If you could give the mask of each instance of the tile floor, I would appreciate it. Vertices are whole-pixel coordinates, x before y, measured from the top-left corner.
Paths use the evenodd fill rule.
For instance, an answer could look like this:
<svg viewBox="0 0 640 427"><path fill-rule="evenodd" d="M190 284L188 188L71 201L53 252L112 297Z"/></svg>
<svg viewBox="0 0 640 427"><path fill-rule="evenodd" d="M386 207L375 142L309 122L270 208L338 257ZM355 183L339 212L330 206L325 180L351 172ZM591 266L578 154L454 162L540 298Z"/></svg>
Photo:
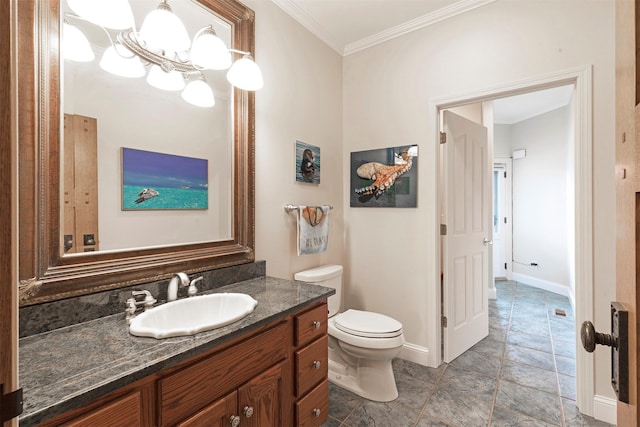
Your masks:
<svg viewBox="0 0 640 427"><path fill-rule="evenodd" d="M323 427L406 426L451 426L460 427L501 426L505 427L526 426L606 426L610 425L579 414L575 402L575 335L573 313L568 298L512 281L496 281L497 300L490 300L489 336L449 364L443 364L437 369L429 368L399 359L393 362L399 394L398 400L388 403L371 402L330 383L330 417ZM555 308L565 310L566 317L555 315Z"/></svg>

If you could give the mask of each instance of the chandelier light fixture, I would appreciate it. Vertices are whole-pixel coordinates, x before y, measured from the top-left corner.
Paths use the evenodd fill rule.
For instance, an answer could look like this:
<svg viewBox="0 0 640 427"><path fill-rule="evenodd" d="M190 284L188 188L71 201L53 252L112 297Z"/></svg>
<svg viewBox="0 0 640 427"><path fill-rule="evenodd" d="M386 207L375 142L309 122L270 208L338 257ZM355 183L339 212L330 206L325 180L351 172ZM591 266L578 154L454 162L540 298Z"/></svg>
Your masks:
<svg viewBox="0 0 640 427"><path fill-rule="evenodd" d="M184 25L178 16L174 14L167 0L162 0L156 9L148 13L138 32L132 10L128 0L66 0L74 14L66 17L85 20L102 28L109 37L110 45L104 52L100 61L100 67L108 72L122 77L137 78L147 75L146 81L152 86L166 91L182 91L181 97L188 103L201 107L212 107L215 103L212 89L206 82L203 70L227 70L227 79L233 86L242 90L255 91L263 87L262 74L250 53L228 48L217 35L212 24L200 29L191 41ZM93 61L94 55L86 36L66 18L63 27L63 54L65 59L82 62ZM232 54L237 54L241 57L234 62ZM109 30L117 31L114 38Z"/></svg>

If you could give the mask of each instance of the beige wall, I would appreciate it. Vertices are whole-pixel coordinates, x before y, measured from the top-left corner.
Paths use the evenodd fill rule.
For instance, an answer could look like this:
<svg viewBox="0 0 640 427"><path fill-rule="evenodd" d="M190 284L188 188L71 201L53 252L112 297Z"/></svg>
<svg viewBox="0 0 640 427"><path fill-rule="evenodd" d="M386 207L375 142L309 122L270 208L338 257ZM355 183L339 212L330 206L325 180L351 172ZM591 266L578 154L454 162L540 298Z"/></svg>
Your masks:
<svg viewBox="0 0 640 427"><path fill-rule="evenodd" d="M248 0L243 2L256 12L256 62L260 65L265 82L264 88L256 93L256 208L256 259L266 259L267 274L276 277L292 279L295 272L327 263L345 263L342 218L343 153L342 146L342 57L307 31L272 2L263 0ZM283 208L284 204L307 205L332 205L328 251L322 254L296 256L296 225L294 213L286 214ZM320 147L321 159L321 181L319 185L295 183L295 143L296 139Z"/></svg>
<svg viewBox="0 0 640 427"><path fill-rule="evenodd" d="M267 261L267 274L290 279L296 271L325 263L339 263L345 266L345 305L370 310L392 315L403 323L407 343L421 350L437 347L436 289L438 228L437 195L436 130L427 127L430 100L476 91L593 64L594 252L594 301L607 301L596 305L595 321L597 329L608 330L608 302L616 296L611 280L614 275L614 183L613 167L614 97L614 2L595 0L529 1L500 0L472 11L343 58L306 31L270 1L246 0L246 4L256 11L256 59L264 72L265 86L256 96L256 257ZM414 209L349 208L349 152L409 144L419 144L418 207ZM283 211L283 204L333 204L329 251L321 255L296 256L295 217ZM321 147L322 171L320 186L294 183L294 145L296 139ZM613 397L608 378L608 352L596 351L596 394Z"/></svg>
<svg viewBox="0 0 640 427"><path fill-rule="evenodd" d="M346 251L350 259L347 269L345 296L347 305L392 315L403 323L407 342L430 350L439 345L436 292L438 234L436 129L428 128L429 103L434 100L475 91L485 91L493 87L593 64L594 252L595 326L606 331L609 327L608 302L616 297L613 285L614 265L614 157L612 141L614 129L614 3L606 1L521 1L499 0L475 10L346 57L344 61L344 158L351 152L402 144L419 144L419 164L418 209L345 209ZM596 359L596 394L613 397L608 378L608 351L597 350ZM342 173L348 175L348 163Z"/></svg>

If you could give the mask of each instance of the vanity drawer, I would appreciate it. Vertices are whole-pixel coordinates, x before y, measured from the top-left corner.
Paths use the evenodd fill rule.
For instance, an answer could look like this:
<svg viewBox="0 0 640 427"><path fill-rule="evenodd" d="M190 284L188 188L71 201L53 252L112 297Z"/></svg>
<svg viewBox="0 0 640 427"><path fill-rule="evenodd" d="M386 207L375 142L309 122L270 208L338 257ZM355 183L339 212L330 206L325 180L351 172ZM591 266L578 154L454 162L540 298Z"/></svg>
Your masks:
<svg viewBox="0 0 640 427"><path fill-rule="evenodd" d="M295 317L295 343L296 347L306 344L319 337L327 334L328 308L326 303Z"/></svg>
<svg viewBox="0 0 640 427"><path fill-rule="evenodd" d="M159 387L161 425L173 425L178 421L193 414L231 390L239 386L271 366L287 357L289 335L286 323L282 323L262 333L237 344L228 349L211 356L162 379L158 381Z"/></svg>
<svg viewBox="0 0 640 427"><path fill-rule="evenodd" d="M326 335L309 345L295 352L296 368L296 396L301 396L327 377L328 371L328 338Z"/></svg>
<svg viewBox="0 0 640 427"><path fill-rule="evenodd" d="M326 379L314 389L308 395L301 399L296 404L296 426L313 427L320 426L327 420L329 407L328 398L328 390L329 384L328 379Z"/></svg>

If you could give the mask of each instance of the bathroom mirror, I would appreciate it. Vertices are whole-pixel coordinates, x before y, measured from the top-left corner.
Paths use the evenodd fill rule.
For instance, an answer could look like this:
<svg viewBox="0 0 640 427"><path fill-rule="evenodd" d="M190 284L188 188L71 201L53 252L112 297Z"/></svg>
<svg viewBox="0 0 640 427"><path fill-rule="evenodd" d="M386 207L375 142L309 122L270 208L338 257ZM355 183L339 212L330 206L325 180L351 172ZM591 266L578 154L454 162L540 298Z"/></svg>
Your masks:
<svg viewBox="0 0 640 427"><path fill-rule="evenodd" d="M202 70L201 75L185 74L183 85L199 80L212 90L215 104L209 107L196 106L182 99L183 90L162 90L148 83L151 66L135 58L129 61L113 60L112 42L121 31L108 30L78 17L64 0L61 4L65 28L77 29L87 37L95 57L92 61L70 60L66 43L62 44L60 105L64 114L60 162L62 202L61 217L62 257L98 251L113 251L200 242L228 240L232 237L231 217L233 149L232 118L233 86L226 80L226 70ZM231 25L197 3L187 0L169 2L173 12L183 22L191 41L202 27L212 26L226 46L231 46ZM135 0L130 2L137 29L141 26L149 12L156 10L159 0ZM111 67L120 73L130 73L137 77L124 77L105 70Z"/></svg>
<svg viewBox="0 0 640 427"><path fill-rule="evenodd" d="M20 168L20 296L22 306L161 279L177 271L193 272L254 261L254 161L253 157L254 93L233 88L224 78L225 72L207 71L204 76L213 90L217 104L210 109L184 103L179 94L150 87L144 78L128 79L108 74L97 65L109 42L103 31L68 15L66 19L86 32L97 57L89 64L63 60L61 30L67 7L66 1L26 1L18 2L19 102ZM168 3L184 22L191 38L203 26L211 24L229 48L254 53L254 12L233 0L173 0ZM134 189L134 200L127 192L127 174L128 157L142 154L144 165L161 155L164 171L178 169L181 161L187 159L190 165L204 165L205 177L197 193L204 194L204 204L193 206L174 201L167 207L150 204L140 193L153 185L160 194L191 191L193 182L180 182L172 186L160 181ZM146 13L154 9L160 0L131 0L137 28ZM77 142L93 131L95 150L93 164L81 153L68 145L73 140L77 148L87 144ZM80 221L75 214L91 203L97 204L96 211ZM92 223L95 231L73 227L74 223ZM165 178L176 180L169 172Z"/></svg>

